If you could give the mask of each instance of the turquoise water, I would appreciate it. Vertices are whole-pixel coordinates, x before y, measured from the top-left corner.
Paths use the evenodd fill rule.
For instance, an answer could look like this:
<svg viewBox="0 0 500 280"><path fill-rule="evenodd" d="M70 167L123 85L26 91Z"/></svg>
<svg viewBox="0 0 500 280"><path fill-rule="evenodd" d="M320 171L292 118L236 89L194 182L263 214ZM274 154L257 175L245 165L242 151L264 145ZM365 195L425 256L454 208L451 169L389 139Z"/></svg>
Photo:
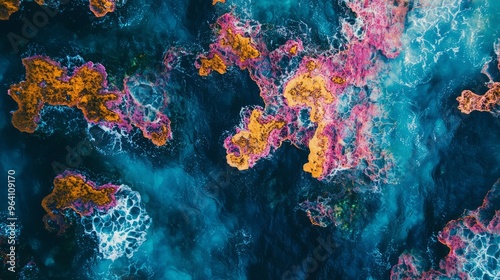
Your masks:
<svg viewBox="0 0 500 280"><path fill-rule="evenodd" d="M116 11L100 19L93 18L82 3L66 6L16 54L4 35L19 31L23 16L32 17L39 7L29 4L7 22L0 22L2 45L0 56L0 92L6 93L9 86L25 79L21 59L36 54L47 55L71 68L81 60L101 63L106 67L110 83L122 90L122 79L137 72L161 72L163 55L172 46L183 50L175 69L168 75L166 90L169 102L165 112L172 122L173 140L164 147L155 147L137 131L122 135L118 132L104 133L97 127L89 128L79 111L55 107L43 110L41 128L33 134L20 133L9 122L16 105L7 94L1 94L0 114L0 173L13 168L17 171L19 215L22 226L19 248L23 253L19 260L24 269L20 279L66 279L71 275L79 279L118 279L123 276L134 276L138 279L387 279L399 256L405 251L418 252L426 266L435 268L448 251L435 237L448 221L459 218L465 209L476 209L500 174L500 134L498 117L486 112L460 113L456 99L463 90L469 89L482 94L487 90L488 77L480 72L487 62L492 79L499 81L495 51L500 35L500 2L447 0L410 1L400 55L394 59L379 58L384 64L376 80L369 82L380 90L371 92L370 100L383 109L377 136L381 146L392 154L394 161L390 183L380 185L376 192L357 192L344 188L352 183L341 179L331 182L319 182L301 169L309 153L285 142L277 151L250 170L240 171L227 166L223 142L240 122L241 109L246 106L264 106L257 86L247 72L231 67L225 75L212 74L209 78L199 77L193 64L197 54L206 51L215 38L210 26L222 14L233 10L238 17L261 24L263 41L272 49L292 38L302 38L307 53L311 56L336 52L347 44L340 32L341 20L352 22L356 15L348 14L344 1L232 1L214 6L205 1L129 1L118 6ZM73 225L62 238L43 228L41 201L51 190L55 172L53 162L65 163L69 148L76 147L82 141L90 141L93 151L71 168L87 175L98 183L124 184L140 194L143 206L152 220L145 241L131 258L122 257L113 262L99 256L97 238L85 234L76 214L67 214ZM314 227L298 204L328 193L353 216L344 219L346 227ZM325 258L315 255L318 247Z"/></svg>

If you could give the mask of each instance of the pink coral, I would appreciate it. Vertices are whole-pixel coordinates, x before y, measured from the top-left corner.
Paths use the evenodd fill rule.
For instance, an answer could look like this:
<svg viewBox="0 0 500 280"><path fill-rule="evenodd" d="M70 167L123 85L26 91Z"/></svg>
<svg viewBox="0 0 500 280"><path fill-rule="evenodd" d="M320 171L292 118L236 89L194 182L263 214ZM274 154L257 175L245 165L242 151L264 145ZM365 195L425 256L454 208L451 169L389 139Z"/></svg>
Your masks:
<svg viewBox="0 0 500 280"><path fill-rule="evenodd" d="M306 212L308 217L313 225L322 227L326 227L336 220L334 216L334 211L330 205L331 197L326 197L318 196L316 201L305 201L299 204L300 209Z"/></svg>
<svg viewBox="0 0 500 280"><path fill-rule="evenodd" d="M57 176L54 180L54 188L51 194L47 195L42 201L42 205L47 214L44 219L47 229L51 229L50 222L54 223L59 226L60 234L66 228L63 216L63 212L70 208L81 216L88 216L93 214L94 210L106 211L116 205L115 194L119 187L114 185L108 184L97 186L94 182L87 180L85 176L69 171L67 171L62 174Z"/></svg>
<svg viewBox="0 0 500 280"><path fill-rule="evenodd" d="M391 279L496 279L500 273L500 268L497 263L500 252L498 241L500 238L500 181L497 182L484 198L482 205L473 211L468 211L459 219L450 221L443 230L439 233L438 238L441 243L449 247L449 254L439 263L439 269L431 269L427 271L422 271L421 266L417 258L413 255L406 253L400 256L398 263L391 269Z"/></svg>
<svg viewBox="0 0 500 280"><path fill-rule="evenodd" d="M210 53L199 57L219 57L225 66L235 65L242 69L248 69L250 76L259 87L261 96L266 106L263 110L263 116L277 116L286 123L285 129L277 134L281 138L273 142L289 141L297 147L308 147L310 151L309 162L304 165L304 170L321 180L333 178L339 171L359 169L374 181L383 179L390 165L390 155L373 146L376 140L371 131L373 117L381 115L380 109L367 98L371 90L376 90L373 84L368 85L368 81L375 79L384 64L377 57L380 53L389 59L398 56L401 46L400 37L403 31L405 18L408 8L408 3L402 0L389 2L381 0L373 1L346 1L346 5L357 15L356 24L342 22L342 33L349 43L345 49L334 54L321 54L307 57L301 40L290 40L275 50L269 51L260 34L260 24L252 21L241 21L231 14L224 14L216 22L217 36L214 43L210 45ZM284 57L291 59L297 56L301 64L294 70L285 70L279 66ZM227 144L233 136L229 136L224 142L229 155L236 147ZM248 120L242 120L241 127L248 127ZM229 158L228 163L234 166L238 165ZM309 114L309 120L302 117L304 113ZM267 154L260 154L255 158L264 158ZM196 63L200 71L203 65ZM208 75L207 70L199 73ZM265 149L267 153L273 149Z"/></svg>
<svg viewBox="0 0 500 280"><path fill-rule="evenodd" d="M48 57L34 56L23 59L26 70L26 81L11 85L8 94L17 102L19 109L13 112L12 124L20 131L32 133L37 129L40 118L40 112L44 106L60 106L75 107L81 110L88 123L110 128L116 127L124 131L129 132L135 127L139 128L145 137L151 140L156 146L164 146L172 137L169 118L161 111L167 106L166 102L154 108L138 101L139 91L135 91L136 87L143 87L158 91L156 95L163 97L168 96L163 90L165 80L161 77L157 77L156 81L147 81L140 75L125 78L125 88L124 92L114 89L108 85L107 76L104 66L88 62L75 69L72 75L68 75L67 69Z"/></svg>

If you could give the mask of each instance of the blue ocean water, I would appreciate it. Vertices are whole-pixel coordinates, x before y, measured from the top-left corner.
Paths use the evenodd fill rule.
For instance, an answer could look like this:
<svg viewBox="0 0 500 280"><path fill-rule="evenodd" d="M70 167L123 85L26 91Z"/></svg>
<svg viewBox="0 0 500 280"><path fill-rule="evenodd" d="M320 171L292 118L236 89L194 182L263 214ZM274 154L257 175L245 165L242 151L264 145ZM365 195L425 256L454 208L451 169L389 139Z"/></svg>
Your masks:
<svg viewBox="0 0 500 280"><path fill-rule="evenodd" d="M223 13L233 10L238 16L262 23L264 41L274 48L289 38L301 37L311 54L337 50L345 43L339 32L339 19L353 19L342 1L232 1L214 6L208 1L129 1L121 1L116 11L96 20L84 2L71 1L61 6L58 13L16 52L6 37L9 32L21 33L24 17L30 19L41 7L27 2L9 21L1 22L0 85L1 173L16 169L18 214L22 229L19 238L19 262L22 266L33 260L36 268L25 268L12 279L197 279L387 279L400 254L405 251L416 251L426 257L426 265L435 267L448 250L436 240L437 233L451 220L459 217L465 209L476 209L500 174L500 134L498 117L478 111L466 116L458 111L455 98L465 89L485 93L487 77L480 72L484 64L491 60L491 72L497 80L495 44L500 36L500 4L493 0L473 1L450 0L410 1L401 54L398 58L386 61L387 68L380 73L380 95L371 97L387 112L382 139L395 158L395 182L385 185L376 193L346 193L347 201L361 210L347 230L333 227L320 228L312 225L303 211L298 210L298 203L329 191L340 193L341 186L315 180L301 170L309 152L286 143L267 160L261 161L251 170L239 171L226 165L223 141L239 122L241 107L263 104L257 87L246 72L233 68L224 75L212 75L209 79L199 77L193 65L195 55L206 50L213 37L210 25ZM20 133L9 122L16 105L6 93L10 85L25 79L21 58L39 54L50 56L71 68L81 60L99 62L106 67L110 83L121 89L123 77L148 70L159 70L164 52L171 47L183 48L187 52L170 76L167 90L170 100L167 113L172 122L173 140L165 147L155 147L136 130L128 137L116 139L95 128L88 129L80 112L58 108L44 110L42 127L33 134ZM54 163L67 164L68 154L83 141L90 141L93 152L68 167L87 174L99 183L125 184L141 194L144 205L153 221L145 242L131 259L121 258L113 262L97 257L95 239L85 236L76 216L70 229L63 237L47 231L43 226L41 200L52 190L52 181L59 170ZM14 277L2 269L1 280ZM2 212L7 201L2 194Z"/></svg>

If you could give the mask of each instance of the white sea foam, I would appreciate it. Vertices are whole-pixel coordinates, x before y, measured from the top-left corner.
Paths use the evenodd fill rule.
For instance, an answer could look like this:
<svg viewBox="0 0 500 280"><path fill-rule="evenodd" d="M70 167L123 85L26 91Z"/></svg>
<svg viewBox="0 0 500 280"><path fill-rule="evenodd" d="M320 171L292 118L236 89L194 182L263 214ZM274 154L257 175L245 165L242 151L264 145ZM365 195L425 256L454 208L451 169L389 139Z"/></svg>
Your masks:
<svg viewBox="0 0 500 280"><path fill-rule="evenodd" d="M117 205L106 212L95 211L93 215L83 218L82 222L85 228L85 233L96 235L98 242L98 251L104 259L109 259L113 261L124 255L130 259L146 239L147 231L150 226L152 221L141 202L141 197L139 193L131 190L128 186L122 185L116 194Z"/></svg>

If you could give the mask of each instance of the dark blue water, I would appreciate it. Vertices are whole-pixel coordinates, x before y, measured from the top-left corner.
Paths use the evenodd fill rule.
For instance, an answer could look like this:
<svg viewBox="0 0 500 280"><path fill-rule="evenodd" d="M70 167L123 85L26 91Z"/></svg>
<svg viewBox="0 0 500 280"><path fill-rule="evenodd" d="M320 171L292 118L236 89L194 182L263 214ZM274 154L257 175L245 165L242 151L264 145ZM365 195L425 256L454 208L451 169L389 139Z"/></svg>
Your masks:
<svg viewBox="0 0 500 280"><path fill-rule="evenodd" d="M214 6L208 1L129 1L102 19L96 19L88 10L87 3L72 1L60 7L60 11L16 52L6 37L9 32L20 34L24 17L30 19L42 9L34 3L23 3L23 8L0 26L1 49L0 54L0 172L5 175L10 168L16 170L18 215L21 228L18 247L20 272L13 276L2 267L0 279L128 279L205 279L387 279L401 252L413 250L426 257L426 265L435 267L448 250L436 240L436 235L449 220L459 218L465 209L475 209L500 175L500 130L498 118L489 113L475 112L465 116L458 111L455 99L465 88L484 93L487 80L480 72L486 61L496 58L493 45L499 37L500 4L490 0L469 2L440 0L425 8L415 8L409 11L401 56L388 62L388 71L380 75L381 94L377 101L387 113L390 129L380 136L396 159L395 182L383 186L378 193L343 192L341 200L352 205L354 216L346 228L313 226L303 211L298 210L298 203L328 193L339 194L343 188L338 184L317 181L301 169L309 152L285 143L268 159L260 161L252 170L237 171L226 164L223 141L239 123L241 107L263 105L258 88L246 72L233 68L223 76L199 77L193 65L195 55L208 49L214 35L209 25L234 7L237 16L262 22L264 39L272 49L295 35L302 38L310 51L317 53L340 46L339 19L352 20L342 1L232 1ZM121 90L124 76L161 69L162 54L170 47L182 47L189 53L180 59L180 66L171 72L167 90L170 100L167 113L172 122L173 140L164 147L155 147L137 131L117 140L96 128L89 130L79 110L45 110L42 118L45 122L35 134L20 133L10 123L10 113L17 106L6 93L10 85L25 79L21 58L37 54L46 55L71 68L80 61L91 61L105 65L111 83ZM73 223L62 237L46 230L41 219L45 213L39 203L50 191L60 163L66 165L67 150L91 139L103 137L99 143L92 142L92 151L71 168L99 183L125 184L141 194L144 205L153 222L148 231L147 240L130 259L123 257L113 262L98 257L96 239L86 235L75 214L71 219ZM7 209L3 186L0 207Z"/></svg>

